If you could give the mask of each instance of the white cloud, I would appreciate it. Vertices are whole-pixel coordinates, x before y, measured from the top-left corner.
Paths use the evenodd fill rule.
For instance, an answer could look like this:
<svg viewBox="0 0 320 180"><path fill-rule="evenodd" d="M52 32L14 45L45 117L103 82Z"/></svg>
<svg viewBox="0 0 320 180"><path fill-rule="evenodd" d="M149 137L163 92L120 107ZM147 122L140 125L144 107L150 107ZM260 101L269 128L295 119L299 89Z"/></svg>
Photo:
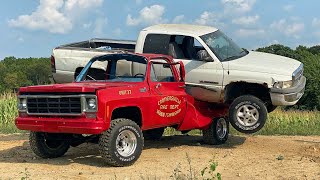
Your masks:
<svg viewBox="0 0 320 180"><path fill-rule="evenodd" d="M43 30L48 31L52 33L59 33L61 34L69 32L73 27L75 21L76 21L80 14L83 14L87 12L92 8L102 5L103 0L95 0L91 1L81 0L40 0L40 3L36 10L29 15L21 15L14 19L10 19L8 22L9 26L14 27L23 28L31 30Z"/></svg>
<svg viewBox="0 0 320 180"><path fill-rule="evenodd" d="M294 6L290 4L286 5L283 7L284 12L285 11L290 12L294 9Z"/></svg>
<svg viewBox="0 0 320 180"><path fill-rule="evenodd" d="M177 16L173 19L172 23L179 24L183 24L185 19L185 16L183 15L179 15Z"/></svg>
<svg viewBox="0 0 320 180"><path fill-rule="evenodd" d="M108 19L106 18L97 18L95 22L95 26L93 32L96 36L101 36L103 35L105 30L104 29L105 25L107 25L108 21Z"/></svg>
<svg viewBox="0 0 320 180"><path fill-rule="evenodd" d="M254 24L261 18L257 15L253 16L245 16L238 18L232 20L232 23L234 24L243 25L247 25Z"/></svg>
<svg viewBox="0 0 320 180"><path fill-rule="evenodd" d="M261 36L260 37L264 35L265 34L265 30L261 29L240 29L236 31L237 35L240 37L257 37Z"/></svg>
<svg viewBox="0 0 320 180"><path fill-rule="evenodd" d="M281 19L281 20L273 22L270 27L273 29L278 31L286 35L287 36L298 38L300 38L299 34L304 30L304 23L298 22L293 22L291 23L289 22L285 19Z"/></svg>
<svg viewBox="0 0 320 180"><path fill-rule="evenodd" d="M223 4L225 12L228 13L243 13L251 11L256 1L257 0L221 0L222 5Z"/></svg>
<svg viewBox="0 0 320 180"><path fill-rule="evenodd" d="M313 18L312 22L312 26L315 27L320 27L320 19L316 18Z"/></svg>
<svg viewBox="0 0 320 180"><path fill-rule="evenodd" d="M127 17L126 24L129 26L136 26L142 24L148 25L164 23L165 22L167 22L167 20L162 17L165 11L165 7L161 5L153 5L149 7L145 7L139 12L139 16L135 18L130 14L129 13Z"/></svg>
<svg viewBox="0 0 320 180"><path fill-rule="evenodd" d="M64 6L64 11L66 15L67 16L73 19L76 18L80 17L78 16L84 16L82 15L87 14L87 12L97 7L101 6L104 0L70 0L66 0Z"/></svg>
<svg viewBox="0 0 320 180"><path fill-rule="evenodd" d="M200 16L200 17L195 20L195 24L204 25L209 25L216 26L220 28L223 26L225 26L223 25L225 24L220 21L222 17L221 14L220 14L213 12L204 11Z"/></svg>

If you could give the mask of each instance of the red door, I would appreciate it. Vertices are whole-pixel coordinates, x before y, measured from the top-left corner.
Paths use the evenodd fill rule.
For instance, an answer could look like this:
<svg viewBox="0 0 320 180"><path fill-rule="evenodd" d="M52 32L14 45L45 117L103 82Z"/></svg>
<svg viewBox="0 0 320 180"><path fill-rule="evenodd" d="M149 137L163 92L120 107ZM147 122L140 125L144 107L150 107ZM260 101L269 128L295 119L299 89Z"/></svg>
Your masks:
<svg viewBox="0 0 320 180"><path fill-rule="evenodd" d="M155 127L160 127L173 125L178 124L184 119L186 108L186 95L184 87L184 82L179 82L179 79L176 79L173 72L173 65L150 63L150 76L149 80L150 94L150 107L152 119L150 120Z"/></svg>

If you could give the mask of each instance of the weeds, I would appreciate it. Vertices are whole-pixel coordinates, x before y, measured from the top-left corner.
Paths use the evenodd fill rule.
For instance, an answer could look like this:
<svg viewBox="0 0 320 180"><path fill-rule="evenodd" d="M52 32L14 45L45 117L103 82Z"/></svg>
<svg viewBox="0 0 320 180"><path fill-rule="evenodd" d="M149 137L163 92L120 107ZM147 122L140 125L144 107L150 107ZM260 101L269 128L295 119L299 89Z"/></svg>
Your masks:
<svg viewBox="0 0 320 180"><path fill-rule="evenodd" d="M216 172L216 169L218 165L217 161L216 163L213 159L209 161L210 163L209 167L205 167L201 172L201 176L203 180L215 180L213 179L221 180L222 178L221 174L218 172Z"/></svg>
<svg viewBox="0 0 320 180"><path fill-rule="evenodd" d="M175 180L213 180L218 179L216 180L221 180L221 174L215 171L218 165L218 163L214 161L214 157L213 159L208 162L210 162L209 166L202 169L200 173L200 176L192 166L192 163L191 158L187 152L186 154L186 159L188 163L187 172L188 173L184 173L181 167L181 163L179 163L175 169L173 171L173 175L169 176Z"/></svg>
<svg viewBox="0 0 320 180"><path fill-rule="evenodd" d="M18 129L15 127L14 122L15 119L18 114L17 107L17 101L16 96L15 94L8 93L0 95L0 133L11 133L18 132Z"/></svg>
<svg viewBox="0 0 320 180"><path fill-rule="evenodd" d="M21 177L21 180L30 180L30 176L31 176L27 168L25 168L24 172L21 172L22 175L23 173L23 177Z"/></svg>

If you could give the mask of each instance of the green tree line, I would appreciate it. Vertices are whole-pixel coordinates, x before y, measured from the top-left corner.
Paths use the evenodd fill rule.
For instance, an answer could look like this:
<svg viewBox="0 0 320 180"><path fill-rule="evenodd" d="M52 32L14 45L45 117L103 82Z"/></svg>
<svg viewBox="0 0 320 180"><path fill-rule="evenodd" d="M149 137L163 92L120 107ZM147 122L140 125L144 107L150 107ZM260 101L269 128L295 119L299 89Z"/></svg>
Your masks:
<svg viewBox="0 0 320 180"><path fill-rule="evenodd" d="M17 88L23 86L45 84L50 84L49 76L51 75L50 60L49 58L24 58L6 57L4 60L0 61L0 94L7 91L12 91ZM273 45L266 47L257 49L256 51L265 52L284 56L296 59L304 63L305 70L304 74L307 78L307 83L305 93L303 97L296 106L292 107L297 109L316 110L320 110L320 46L316 46L310 47L300 46L295 49L281 45Z"/></svg>
<svg viewBox="0 0 320 180"><path fill-rule="evenodd" d="M24 58L6 57L4 60L0 61L0 94L4 92L11 92L20 87L23 86L46 84L50 83L49 76L51 74L50 59L48 58Z"/></svg>

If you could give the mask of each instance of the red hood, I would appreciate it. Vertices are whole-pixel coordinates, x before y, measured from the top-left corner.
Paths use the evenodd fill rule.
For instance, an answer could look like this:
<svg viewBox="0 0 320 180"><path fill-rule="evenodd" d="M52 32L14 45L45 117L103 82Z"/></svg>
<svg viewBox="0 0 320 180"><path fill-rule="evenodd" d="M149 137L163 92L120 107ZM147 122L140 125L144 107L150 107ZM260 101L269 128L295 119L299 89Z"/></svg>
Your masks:
<svg viewBox="0 0 320 180"><path fill-rule="evenodd" d="M89 82L85 82L81 83L76 83L60 84L44 85L34 86L22 87L20 88L20 92L84 92L82 93L89 92L95 92L96 90L108 88L112 87L127 86L131 86L134 84L132 83L119 83L115 82L109 83L96 83L92 82L88 83Z"/></svg>

